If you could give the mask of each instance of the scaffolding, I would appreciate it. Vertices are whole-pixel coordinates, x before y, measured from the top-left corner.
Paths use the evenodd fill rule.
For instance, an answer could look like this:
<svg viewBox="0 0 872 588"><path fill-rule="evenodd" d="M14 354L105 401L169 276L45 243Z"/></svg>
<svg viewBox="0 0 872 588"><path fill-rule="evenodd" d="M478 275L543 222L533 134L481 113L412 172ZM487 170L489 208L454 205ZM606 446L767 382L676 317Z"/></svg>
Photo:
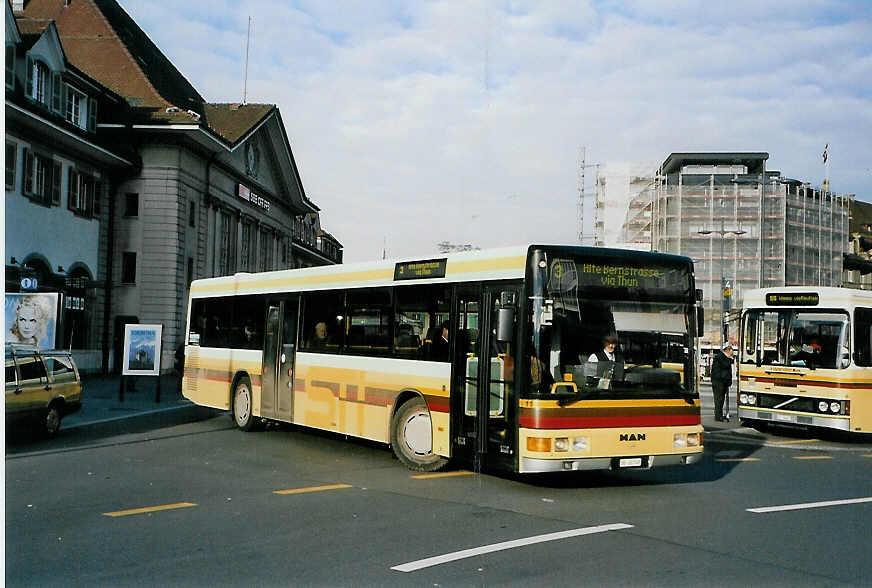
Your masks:
<svg viewBox="0 0 872 588"><path fill-rule="evenodd" d="M691 257L695 263L697 287L703 290L706 322L702 344L719 346L723 341L721 326L726 317L735 317L745 291L753 288L795 285L840 286L842 279L842 259L847 250L850 207L853 196L831 194L764 168L768 153L744 154L672 154L654 176L653 189L640 192L630 205L624 229L626 239L642 239L649 233L652 249Z"/></svg>

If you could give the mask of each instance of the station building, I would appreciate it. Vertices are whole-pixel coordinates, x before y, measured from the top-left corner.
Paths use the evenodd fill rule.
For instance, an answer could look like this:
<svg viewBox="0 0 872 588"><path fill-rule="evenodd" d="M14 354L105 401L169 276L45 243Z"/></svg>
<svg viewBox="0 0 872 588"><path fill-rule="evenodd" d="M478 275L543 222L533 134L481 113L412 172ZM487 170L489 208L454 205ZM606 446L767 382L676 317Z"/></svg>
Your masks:
<svg viewBox="0 0 872 588"><path fill-rule="evenodd" d="M342 244L320 226L319 207L307 197L279 109L273 104L208 103L114 0L35 0L7 4L7 92L6 289L13 293L22 287L16 274L40 273L39 291L62 291L66 305L56 345L72 347L83 370L119 370L125 323L159 324L163 326L161 370L172 370L174 350L183 342L189 284L193 279L237 273L342 263ZM10 52L12 56L17 87L9 88ZM16 163L10 178L9 154L15 151Z"/></svg>

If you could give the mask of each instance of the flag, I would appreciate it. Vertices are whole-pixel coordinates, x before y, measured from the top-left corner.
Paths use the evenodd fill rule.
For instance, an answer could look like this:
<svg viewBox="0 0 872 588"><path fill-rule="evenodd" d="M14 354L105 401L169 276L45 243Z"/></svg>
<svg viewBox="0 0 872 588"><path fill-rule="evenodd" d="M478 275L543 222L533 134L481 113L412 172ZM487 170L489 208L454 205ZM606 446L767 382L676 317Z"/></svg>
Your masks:
<svg viewBox="0 0 872 588"><path fill-rule="evenodd" d="M822 154L823 162L825 164L826 164L828 157L828 142L825 146L825 148Z"/></svg>

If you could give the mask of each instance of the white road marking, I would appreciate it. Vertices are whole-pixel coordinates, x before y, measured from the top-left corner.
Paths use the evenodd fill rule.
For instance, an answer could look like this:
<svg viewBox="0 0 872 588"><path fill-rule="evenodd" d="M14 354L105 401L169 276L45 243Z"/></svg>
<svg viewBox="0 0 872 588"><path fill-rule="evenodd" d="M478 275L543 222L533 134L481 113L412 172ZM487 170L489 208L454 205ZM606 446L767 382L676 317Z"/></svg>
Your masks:
<svg viewBox="0 0 872 588"><path fill-rule="evenodd" d="M416 571L425 568L480 555L540 543L558 540L573 537L610 531L632 528L633 524L615 523L591 527L574 529L565 531L546 534L487 545L423 559L391 567L391 570L406 572Z"/></svg>
<svg viewBox="0 0 872 588"><path fill-rule="evenodd" d="M872 502L872 497L860 498L810 503L787 505L746 509L747 511L757 513L765 513L815 508Z"/></svg>

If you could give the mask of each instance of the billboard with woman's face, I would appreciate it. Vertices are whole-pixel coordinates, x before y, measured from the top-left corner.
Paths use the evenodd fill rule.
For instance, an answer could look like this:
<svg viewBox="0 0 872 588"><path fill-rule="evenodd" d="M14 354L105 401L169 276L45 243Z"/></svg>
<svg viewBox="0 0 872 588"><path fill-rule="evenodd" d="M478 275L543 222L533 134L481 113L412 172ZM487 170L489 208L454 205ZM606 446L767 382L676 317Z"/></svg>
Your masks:
<svg viewBox="0 0 872 588"><path fill-rule="evenodd" d="M51 349L55 347L55 340L58 311L58 293L6 293L5 298L5 318L6 342L35 345L41 349Z"/></svg>

